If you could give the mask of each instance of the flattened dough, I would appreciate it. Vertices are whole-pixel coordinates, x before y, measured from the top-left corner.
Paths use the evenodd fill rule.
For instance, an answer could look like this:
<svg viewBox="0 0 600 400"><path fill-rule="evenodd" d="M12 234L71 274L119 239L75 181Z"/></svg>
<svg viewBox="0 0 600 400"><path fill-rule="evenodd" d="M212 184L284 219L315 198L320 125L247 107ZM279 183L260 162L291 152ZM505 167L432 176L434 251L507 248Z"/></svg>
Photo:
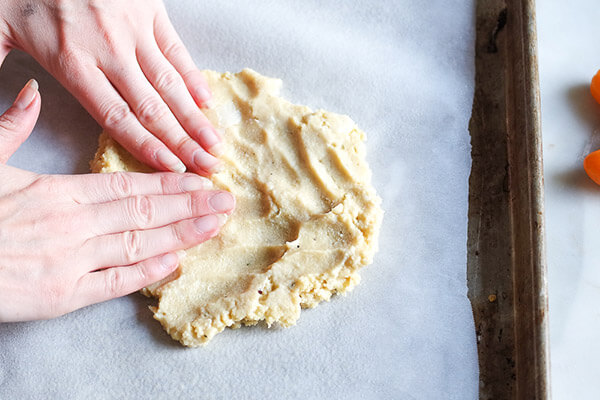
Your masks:
<svg viewBox="0 0 600 400"><path fill-rule="evenodd" d="M253 325L262 320L270 325L276 322L285 327L295 324L302 308L313 307L333 294L347 292L359 282L358 270L371 262L377 247L377 239L382 216L381 201L371 184L371 173L365 159L364 134L349 117L292 104L278 97L281 81L264 77L248 68L236 74L204 71L214 94L213 108L204 112L214 124L224 130L225 144L222 170L210 177L215 186L232 192L237 197L237 208L217 237L187 251L177 272L165 280L144 289L144 293L158 298L158 306L153 308L154 316L172 337L187 346L203 345L227 327L238 328L241 324ZM104 133L100 139L100 147L92 164L93 172L150 171Z"/></svg>

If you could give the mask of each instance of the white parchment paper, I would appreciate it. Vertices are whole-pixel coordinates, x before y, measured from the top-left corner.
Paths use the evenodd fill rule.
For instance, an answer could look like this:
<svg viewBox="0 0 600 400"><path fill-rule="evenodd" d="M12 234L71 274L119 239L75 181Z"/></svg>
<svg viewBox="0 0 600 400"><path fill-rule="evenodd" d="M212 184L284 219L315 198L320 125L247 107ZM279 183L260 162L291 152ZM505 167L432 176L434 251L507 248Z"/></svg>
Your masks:
<svg viewBox="0 0 600 400"><path fill-rule="evenodd" d="M466 250L468 179L470 160L468 125L473 95L474 3L468 0L422 2L417 0L361 1L170 1L166 3L173 21L200 68L235 71L247 67L284 80L284 96L294 102L350 115L368 135L368 157L385 212L379 251L373 264L362 271L363 282L348 295L303 312L297 326L289 329L257 327L225 331L204 348L186 349L170 339L146 308L153 301L137 294L80 310L55 320L0 325L0 398L119 398L356 399L471 399L477 396L477 369L474 325L466 287ZM35 132L11 160L12 165L44 173L85 173L100 129L74 99L25 54L11 53L0 73L0 106L5 109L29 77L40 79L44 110Z"/></svg>

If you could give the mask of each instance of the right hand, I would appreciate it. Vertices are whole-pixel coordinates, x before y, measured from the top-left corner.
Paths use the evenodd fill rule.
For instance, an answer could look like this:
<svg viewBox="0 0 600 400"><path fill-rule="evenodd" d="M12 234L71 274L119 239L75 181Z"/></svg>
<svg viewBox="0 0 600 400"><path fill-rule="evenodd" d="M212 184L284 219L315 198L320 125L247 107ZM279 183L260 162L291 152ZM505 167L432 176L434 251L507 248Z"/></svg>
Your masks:
<svg viewBox="0 0 600 400"><path fill-rule="evenodd" d="M235 198L227 192L206 190L210 182L194 174L157 173L153 174L125 173L77 175L41 175L4 165L33 129L40 110L40 97L35 81L31 81L21 92L13 105L0 119L0 322L20 321L52 318L88 305L131 293L165 277L175 270L178 264L177 250L191 247L209 239L217 234L224 219L222 215L232 213Z"/></svg>
<svg viewBox="0 0 600 400"><path fill-rule="evenodd" d="M201 110L211 98L210 89L202 73L197 67L171 23L161 0L0 0L0 62L12 47L20 49L31 55L73 94L104 129L111 136L139 160L159 171L185 172L187 166L190 171L207 176L216 170L219 164L218 156L222 150L221 137Z"/></svg>

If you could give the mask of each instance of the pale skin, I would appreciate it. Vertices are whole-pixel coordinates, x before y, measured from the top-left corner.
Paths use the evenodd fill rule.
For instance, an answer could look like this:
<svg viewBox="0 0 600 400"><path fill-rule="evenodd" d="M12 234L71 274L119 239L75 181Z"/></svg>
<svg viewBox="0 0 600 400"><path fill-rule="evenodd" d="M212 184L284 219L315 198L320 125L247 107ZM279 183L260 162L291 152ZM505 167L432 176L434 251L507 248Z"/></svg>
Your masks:
<svg viewBox="0 0 600 400"><path fill-rule="evenodd" d="M171 24L161 0L2 0L0 4L1 60L14 47L30 54L69 90L108 133L139 159L158 170L184 172L186 168L199 174L208 175L217 168L221 137L204 115L199 107L206 106L211 97L210 89Z"/></svg>
<svg viewBox="0 0 600 400"><path fill-rule="evenodd" d="M211 99L208 86L172 27L160 0L117 1L113 0L3 0L0 4L0 58L4 58L13 47L29 53L70 90L94 117L112 136L137 157L157 170L170 171L151 174L123 173L73 176L41 175L7 166L6 162L32 131L40 111L41 99L37 83L31 80L19 94L13 105L0 117L0 322L20 321L53 318L85 306L131 293L171 274L178 266L177 251L194 246L215 236L235 205L233 195L223 191L210 190L210 181L196 174L207 176L218 167L221 138L200 110Z"/></svg>

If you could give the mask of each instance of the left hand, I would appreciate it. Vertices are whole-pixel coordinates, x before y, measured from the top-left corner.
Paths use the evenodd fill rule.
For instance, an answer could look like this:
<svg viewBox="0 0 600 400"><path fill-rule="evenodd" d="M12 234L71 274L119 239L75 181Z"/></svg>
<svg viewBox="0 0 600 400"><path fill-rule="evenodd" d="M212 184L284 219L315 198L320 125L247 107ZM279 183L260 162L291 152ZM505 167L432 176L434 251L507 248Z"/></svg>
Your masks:
<svg viewBox="0 0 600 400"><path fill-rule="evenodd" d="M0 116L0 323L5 322L52 318L91 304L125 295L166 277L176 269L178 262L177 250L192 247L215 236L235 205L235 199L228 192L207 190L209 181L194 174L156 173L152 174L126 173L74 175L41 175L8 166L4 164L30 133L39 114L41 98L34 80L21 91L12 107Z"/></svg>
<svg viewBox="0 0 600 400"><path fill-rule="evenodd" d="M0 5L0 64L11 48L18 48L30 54L71 92L110 135L137 158L156 169L184 172L186 166L192 171L207 176L218 166L221 138L199 108L207 104L211 96L207 83L174 29L161 0L1 0Z"/></svg>

